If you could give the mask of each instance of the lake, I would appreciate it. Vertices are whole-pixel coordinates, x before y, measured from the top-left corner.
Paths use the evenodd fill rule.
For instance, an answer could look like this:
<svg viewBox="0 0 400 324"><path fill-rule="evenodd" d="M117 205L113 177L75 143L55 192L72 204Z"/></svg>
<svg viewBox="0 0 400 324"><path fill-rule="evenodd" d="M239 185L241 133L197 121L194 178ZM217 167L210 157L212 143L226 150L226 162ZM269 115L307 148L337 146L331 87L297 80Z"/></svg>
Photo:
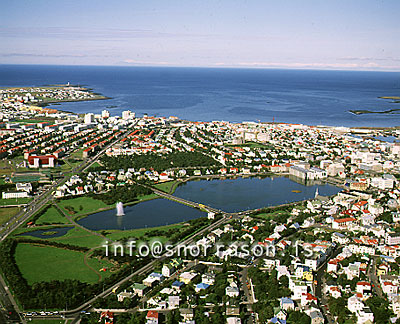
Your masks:
<svg viewBox="0 0 400 324"><path fill-rule="evenodd" d="M326 196L338 193L342 189L328 184L317 184L306 186L282 176L278 177L258 178L254 177L219 180L207 180L191 181L178 186L174 195L179 197L229 212L234 212L271 206L313 198L317 188L320 195ZM116 216L116 209L99 212L88 216L78 221L79 224L93 230L117 229L122 230L162 226L187 221L200 217L205 217L206 213L170 200L161 198L143 202L130 206L124 206L124 216ZM300 191L294 193L292 190Z"/></svg>
<svg viewBox="0 0 400 324"><path fill-rule="evenodd" d="M55 227L53 228L36 230L19 234L18 236L30 236L38 238L46 239L51 238L60 237L64 235L70 230L74 228L73 226L68 226L70 227Z"/></svg>
<svg viewBox="0 0 400 324"><path fill-rule="evenodd" d="M205 212L186 206L170 200L159 198L124 207L125 216L116 216L116 209L108 210L92 214L78 221L79 224L93 230L113 229L124 230L149 227L154 227L172 224L182 222L201 217L208 216Z"/></svg>
<svg viewBox="0 0 400 324"><path fill-rule="evenodd" d="M298 183L288 178L289 177L270 177L261 179L255 177L220 180L207 180L191 181L178 186L174 194L175 196L203 204L229 212L234 212L271 206L314 198L317 187L320 195L325 196L333 195L339 192L340 188L327 184L316 184L308 186ZM296 190L301 192L292 192Z"/></svg>

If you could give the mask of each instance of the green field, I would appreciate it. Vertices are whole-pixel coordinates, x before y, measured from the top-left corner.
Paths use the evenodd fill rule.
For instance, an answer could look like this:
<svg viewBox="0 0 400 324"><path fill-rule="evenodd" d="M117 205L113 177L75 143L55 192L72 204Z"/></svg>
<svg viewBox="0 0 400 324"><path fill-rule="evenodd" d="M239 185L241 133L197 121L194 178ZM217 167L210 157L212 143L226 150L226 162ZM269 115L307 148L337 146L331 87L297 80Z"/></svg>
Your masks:
<svg viewBox="0 0 400 324"><path fill-rule="evenodd" d="M51 224L66 224L70 222L63 216L60 213L54 206L52 206L41 216L39 218L35 223L36 225Z"/></svg>
<svg viewBox="0 0 400 324"><path fill-rule="evenodd" d="M0 224L4 224L6 222L12 217L17 214L20 210L20 208L18 207L10 207L6 208L0 208Z"/></svg>
<svg viewBox="0 0 400 324"><path fill-rule="evenodd" d="M97 161L91 165L91 169L92 168L102 167L104 165L102 165L98 162Z"/></svg>
<svg viewBox="0 0 400 324"><path fill-rule="evenodd" d="M85 149L86 148L82 148L80 149L79 149L75 151L72 153L71 153L70 157L73 158L82 158L83 152Z"/></svg>
<svg viewBox="0 0 400 324"><path fill-rule="evenodd" d="M74 279L89 283L95 283L99 281L98 275L84 263L84 253L59 248L23 243L17 245L15 256L15 260L22 274L30 285L37 282L57 280ZM87 263L97 271L102 267L111 268L112 264L106 261L89 258ZM102 277L111 275L109 271L102 273Z"/></svg>
<svg viewBox="0 0 400 324"><path fill-rule="evenodd" d="M81 246L91 248L100 246L104 243L104 239L98 236L92 234L78 227L76 227L69 231L66 235L60 237L52 238L47 239L47 240L61 243L66 244Z"/></svg>
<svg viewBox="0 0 400 324"><path fill-rule="evenodd" d="M138 197L136 201L129 203L124 204L126 205L130 205L135 204L139 202L155 199L159 197L159 196L153 193L151 194Z"/></svg>
<svg viewBox="0 0 400 324"><path fill-rule="evenodd" d="M172 193L171 190L171 189L175 190L177 186L178 186L180 182L178 181L170 181L166 182L160 183L154 185L154 187L158 189L167 193Z"/></svg>
<svg viewBox="0 0 400 324"><path fill-rule="evenodd" d="M278 216L281 215L288 215L288 212L286 211L272 211L274 212L266 213L261 213L254 216L257 217L263 218L268 220L272 220Z"/></svg>
<svg viewBox="0 0 400 324"><path fill-rule="evenodd" d="M101 201L90 197L79 197L66 200L60 200L57 204L64 210L66 214L76 216L94 213L100 211L98 210L103 210L112 208L115 206L108 205ZM73 207L75 214L71 214L66 207Z"/></svg>
<svg viewBox="0 0 400 324"><path fill-rule="evenodd" d="M12 205L16 205L29 203L32 199L33 198L11 198L9 199L0 199L0 204L1 206Z"/></svg>
<svg viewBox="0 0 400 324"><path fill-rule="evenodd" d="M117 241L123 238L142 238L147 234L151 232L156 230L159 231L166 231L170 229L176 229L177 231L186 225L180 223L179 224L175 224L163 226L158 227L150 228L135 229L122 231L112 230L106 231L108 232L107 237L113 240ZM159 236L155 237L151 237L155 239L155 238L159 239L162 241L167 241L168 239L167 237L163 236Z"/></svg>

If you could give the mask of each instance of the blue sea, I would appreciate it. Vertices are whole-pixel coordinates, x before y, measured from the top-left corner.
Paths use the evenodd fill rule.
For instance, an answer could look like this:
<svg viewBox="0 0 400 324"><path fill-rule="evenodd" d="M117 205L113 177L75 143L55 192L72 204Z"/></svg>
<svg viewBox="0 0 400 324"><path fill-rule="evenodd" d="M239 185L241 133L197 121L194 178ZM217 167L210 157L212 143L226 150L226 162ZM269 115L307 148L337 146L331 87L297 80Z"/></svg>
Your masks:
<svg viewBox="0 0 400 324"><path fill-rule="evenodd" d="M189 68L149 67L54 66L34 65L0 65L0 87L13 86L35 86L66 83L77 84L88 87L113 99L87 102L65 103L53 107L59 109L79 113L89 112L98 113L107 108L113 115L120 115L123 110L131 109L139 116L146 114L160 116L176 116L183 119L198 121L224 120L234 122L249 121L302 123L310 125L357 126L400 126L400 114L383 115L377 114L354 115L348 111L352 109L362 109L380 111L396 108L400 108L400 104L377 98L381 96L400 96L400 72L362 72L302 70Z"/></svg>

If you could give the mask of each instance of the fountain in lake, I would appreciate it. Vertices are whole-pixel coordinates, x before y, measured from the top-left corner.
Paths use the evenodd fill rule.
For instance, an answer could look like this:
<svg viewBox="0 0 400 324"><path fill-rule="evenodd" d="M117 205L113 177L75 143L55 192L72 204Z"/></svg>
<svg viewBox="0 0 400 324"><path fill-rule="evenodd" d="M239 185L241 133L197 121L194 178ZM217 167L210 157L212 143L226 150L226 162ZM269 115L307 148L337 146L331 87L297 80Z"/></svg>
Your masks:
<svg viewBox="0 0 400 324"><path fill-rule="evenodd" d="M115 215L120 216L126 215L124 213L123 204L122 202L118 202L116 205L117 214Z"/></svg>

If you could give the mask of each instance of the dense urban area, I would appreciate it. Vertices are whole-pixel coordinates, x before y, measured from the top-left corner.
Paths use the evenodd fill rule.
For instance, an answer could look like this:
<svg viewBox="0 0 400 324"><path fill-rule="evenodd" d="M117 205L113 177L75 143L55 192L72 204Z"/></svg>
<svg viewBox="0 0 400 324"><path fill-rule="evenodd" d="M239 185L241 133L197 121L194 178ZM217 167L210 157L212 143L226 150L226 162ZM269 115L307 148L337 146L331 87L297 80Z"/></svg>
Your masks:
<svg viewBox="0 0 400 324"><path fill-rule="evenodd" d="M400 323L399 269L400 259L400 141L400 128L353 128L253 122L232 123L223 121L195 122L173 117L136 116L132 108L117 116L104 109L101 114L73 114L45 106L54 102L105 99L87 89L70 85L65 86L0 89L0 185L2 194L0 207L0 285L2 310L0 322L65 323L197 323L313 323ZM271 179L287 178L305 188L320 185L337 189L333 195L322 195L317 188L311 197L288 200L276 204L231 211L202 201L179 197L174 191L199 179L212 183L226 179ZM168 202L190 214L194 209L200 216L171 224L166 218L160 226L91 229L81 222L103 212L139 207L156 201ZM142 252L154 248L154 241L162 247L158 254ZM302 189L289 190L291 195L301 197ZM161 206L159 218L164 216Z"/></svg>

